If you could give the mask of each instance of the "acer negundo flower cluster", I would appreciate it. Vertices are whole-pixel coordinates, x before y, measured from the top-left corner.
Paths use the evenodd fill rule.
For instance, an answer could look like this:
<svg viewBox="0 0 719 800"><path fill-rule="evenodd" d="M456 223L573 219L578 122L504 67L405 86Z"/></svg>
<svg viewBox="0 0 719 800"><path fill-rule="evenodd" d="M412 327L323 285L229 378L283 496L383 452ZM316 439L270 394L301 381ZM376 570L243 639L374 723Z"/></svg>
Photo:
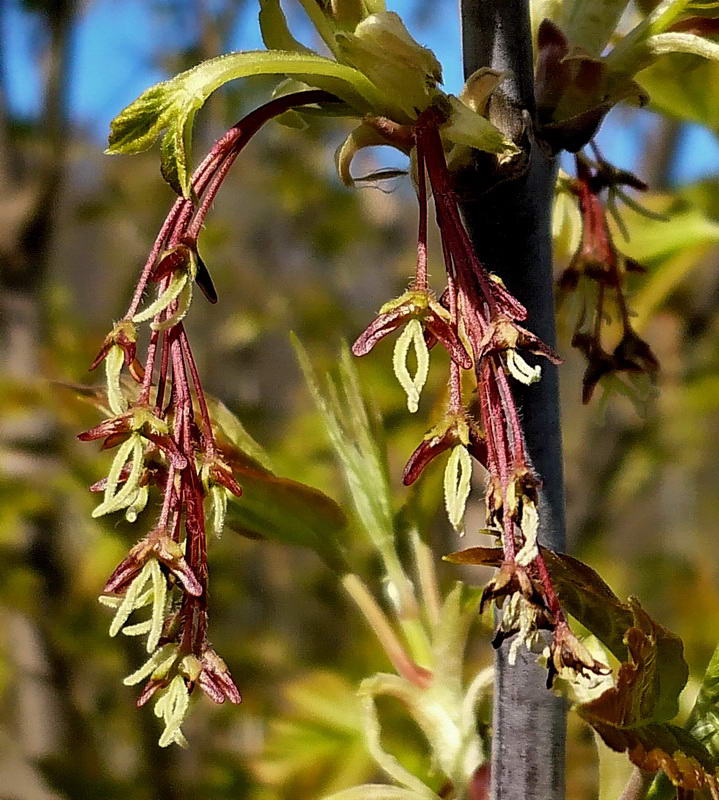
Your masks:
<svg viewBox="0 0 719 800"><path fill-rule="evenodd" d="M569 669L581 672L603 670L572 635L538 547L538 493L542 482L532 468L509 378L528 386L541 378L541 366L529 364L522 354L528 352L559 364L559 355L521 324L527 317L526 309L510 294L497 276L487 272L477 257L464 224L440 133L444 110L438 104L422 113L412 127L413 159L419 206L419 229L415 277L405 294L386 304L353 345L355 355L366 355L379 340L404 324L405 328L396 343L393 364L400 383L407 392L409 411L416 411L419 393L426 378L429 350L439 342L450 356L448 403L445 413L410 456L402 476L406 486L416 481L434 458L451 449L444 476L445 498L449 519L457 530L463 529L464 508L469 494L473 460L483 467L487 476L487 531L501 538L505 561L497 576L485 589L482 601L511 599L494 642L498 647L506 637L517 634L509 654L513 662L521 645L535 646L539 627L551 630L549 684L558 671ZM427 221L430 189L440 234L447 284L438 299L428 286ZM465 402L464 371L471 373L477 412ZM417 368L413 377L405 364L409 341L415 349ZM573 659L564 658L571 649Z"/></svg>
<svg viewBox="0 0 719 800"><path fill-rule="evenodd" d="M117 450L107 478L92 487L104 496L94 515L122 512L135 523L157 489L163 501L156 520L108 580L104 602L115 609L111 634L147 635L148 662L125 682L147 681L139 702L156 696L155 712L166 721L161 743L184 742L180 727L196 684L215 701L239 702L239 692L208 640L206 532L222 530L229 496L242 493L216 443L211 416L183 323L196 282L212 303L218 296L198 251L198 239L207 214L238 153L266 121L288 113L331 111L360 121L336 155L339 177L351 185L350 162L361 147L389 143L413 158L421 213L416 278L407 293L387 304L354 346L355 354L364 355L387 334L404 325L395 350L394 369L414 412L429 368L429 351L439 342L451 356L448 409L410 457L403 480L410 485L437 455L451 449L445 476L445 495L450 522L461 529L474 460L487 469L487 528L501 538L505 562L485 592L485 600L509 598L497 642L516 631L513 654L523 642L531 645L540 626L553 630L549 672L602 670L572 636L537 545L539 480L528 458L510 379L529 385L540 378L540 367L524 360L524 350L557 362L556 354L522 325L527 312L478 261L463 224L450 171L476 148L495 154L500 163L511 161L520 150L485 118L487 100L503 76L487 68L470 77L460 98L441 92L441 68L433 53L414 41L397 15L386 11L384 0L300 0L331 56L321 56L293 39L278 0L261 0L260 23L268 51L226 54L150 88L113 121L109 153L140 152L162 137L162 175L181 195L168 215L144 267L127 313L109 334L93 366L106 365L108 419L82 436ZM706 31L685 27L688 3L665 0L604 58L602 42L591 52L569 52L574 31L564 32L551 20L540 25L538 66L539 132L551 147L578 150L589 140L609 106L636 93L632 74L661 54L678 50L714 58L713 43L701 37ZM190 179L188 150L195 115L212 92L230 80L257 74L285 75L276 98L247 116L220 139ZM446 289L437 297L429 287L427 265L427 221L429 192L433 195L447 278ZM590 247L603 224L594 225L600 168L588 177L579 161L576 188L586 222L583 248ZM612 365L654 368L651 353L627 326ZM137 354L137 326L149 322L150 336L143 360ZM477 404L466 404L462 373L472 376ZM133 612L148 607L151 618L127 625ZM156 289L156 299L140 309L147 288ZM413 375L406 363L411 348L418 359ZM595 337L589 366L600 364ZM592 275L579 259L572 268Z"/></svg>

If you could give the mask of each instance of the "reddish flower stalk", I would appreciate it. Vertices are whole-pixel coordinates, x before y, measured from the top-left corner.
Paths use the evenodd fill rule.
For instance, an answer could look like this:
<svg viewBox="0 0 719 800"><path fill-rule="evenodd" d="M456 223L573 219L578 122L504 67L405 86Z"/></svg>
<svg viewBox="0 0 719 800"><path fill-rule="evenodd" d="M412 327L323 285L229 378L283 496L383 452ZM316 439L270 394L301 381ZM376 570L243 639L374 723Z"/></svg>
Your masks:
<svg viewBox="0 0 719 800"><path fill-rule="evenodd" d="M176 200L155 241L141 274L126 314L107 337L91 369L105 361L108 381L108 402L114 416L79 437L83 440L103 439L106 446L119 447L109 475L92 487L105 495L94 516L125 510L127 519L133 522L148 500L151 483L162 493L161 511L152 532L138 542L116 568L105 586L108 603L117 609L110 634L118 633L135 610L152 604L152 618L132 627L148 632L147 651L152 654L146 665L125 680L130 684L148 678L137 704L141 705L158 692L166 724L161 743L184 742L179 726L188 695L196 684L215 702L240 702L240 696L225 665L210 646L207 637L207 541L206 502L213 508L213 527L222 527L228 494L241 495L241 489L217 448L212 421L198 370L182 320L189 307L193 281L198 281L211 302L217 299L211 279L197 252L198 237L210 208L236 157L265 122L296 106L337 101L325 91L313 90L280 97L253 111L218 140L193 176L191 197ZM137 359L136 324L149 321L152 327L143 366ZM136 400L121 382L121 372L125 367L140 385ZM157 286L157 299L143 310L139 310L149 284Z"/></svg>

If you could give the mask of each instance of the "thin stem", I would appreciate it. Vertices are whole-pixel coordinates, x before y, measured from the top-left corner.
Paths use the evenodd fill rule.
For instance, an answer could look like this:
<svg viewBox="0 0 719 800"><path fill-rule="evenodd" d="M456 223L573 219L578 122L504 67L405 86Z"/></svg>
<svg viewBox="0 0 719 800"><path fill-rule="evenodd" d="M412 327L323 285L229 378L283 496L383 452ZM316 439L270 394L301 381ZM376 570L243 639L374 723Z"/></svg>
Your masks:
<svg viewBox="0 0 719 800"><path fill-rule="evenodd" d="M170 232L174 227L186 201L182 199L177 199L173 206L158 234L148 257L144 265L129 307L124 318L130 320L136 314L148 281L158 257Z"/></svg>
<svg viewBox="0 0 719 800"><path fill-rule="evenodd" d="M635 767L621 795L617 800L643 800L656 774L645 772Z"/></svg>
<svg viewBox="0 0 719 800"><path fill-rule="evenodd" d="M432 678L432 673L415 663L409 656L387 617L367 587L358 575L349 573L341 579L342 585L359 609L377 637L385 652L398 674L417 686L425 689L430 685Z"/></svg>
<svg viewBox="0 0 719 800"><path fill-rule="evenodd" d="M142 386L138 402L142 405L148 404L151 387L158 342L160 337L160 331L153 331L150 337L144 369L145 369Z"/></svg>
<svg viewBox="0 0 719 800"><path fill-rule="evenodd" d="M166 482L162 508L158 524L158 528L164 530L168 528L168 523L172 505L172 499L175 492L175 481L176 471L174 466L170 465L168 471Z"/></svg>
<svg viewBox="0 0 719 800"><path fill-rule="evenodd" d="M422 291L426 291L428 287L427 224L427 198L424 156L422 150L418 147L417 153L418 187L419 215L416 271L415 278L415 288Z"/></svg>
<svg viewBox="0 0 719 800"><path fill-rule="evenodd" d="M161 339L162 344L160 365L155 404L156 413L161 416L164 397L165 387L167 382L170 365L169 361L170 351L169 340L170 338L168 332L163 331Z"/></svg>
<svg viewBox="0 0 719 800"><path fill-rule="evenodd" d="M184 357L188 367L200 408L201 415L205 429L206 445L210 455L214 454L215 448L215 442L211 419L206 399L193 353L192 353L184 326L180 323L178 335L180 339L183 351Z"/></svg>
<svg viewBox="0 0 719 800"><path fill-rule="evenodd" d="M526 461L524 436L517 408L503 365L495 361L492 363L493 374L502 400L503 416L508 422L512 435L512 452L514 469L525 466Z"/></svg>
<svg viewBox="0 0 719 800"><path fill-rule="evenodd" d="M216 144L214 148L222 149L225 155L213 175L205 194L192 222L187 231L187 238L193 241L197 239L205 218L227 173L239 154L265 123L295 107L326 102L337 102L337 98L328 92L320 90L311 90L285 95L274 99L254 110L239 122L221 139Z"/></svg>
<svg viewBox="0 0 719 800"><path fill-rule="evenodd" d="M207 189L209 183L211 187L191 225L189 238L196 240L207 213L226 174L237 155L257 131L268 121L294 107L311 104L337 102L337 98L328 92L320 90L311 90L289 94L279 97L254 110L219 139L194 173L192 180L193 192L200 198ZM140 276L125 319L131 319L136 313L154 266L166 243L177 244L188 235L187 227L194 212L193 200L178 197L157 236ZM221 177L218 182L212 180L219 169ZM229 162L223 167L229 154Z"/></svg>

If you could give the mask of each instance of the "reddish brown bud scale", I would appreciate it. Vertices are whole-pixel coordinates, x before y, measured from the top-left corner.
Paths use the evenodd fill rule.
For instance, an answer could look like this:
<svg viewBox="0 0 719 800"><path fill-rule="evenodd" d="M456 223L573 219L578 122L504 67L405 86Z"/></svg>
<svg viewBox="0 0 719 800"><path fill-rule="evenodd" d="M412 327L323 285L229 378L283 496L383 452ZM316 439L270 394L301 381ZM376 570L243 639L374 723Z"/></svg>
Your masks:
<svg viewBox="0 0 719 800"><path fill-rule="evenodd" d="M212 648L208 648L201 657L202 669L198 679L199 686L207 696L215 703L222 704L227 700L235 705L241 703L242 699L240 694L225 663Z"/></svg>
<svg viewBox="0 0 719 800"><path fill-rule="evenodd" d="M696 16L680 20L672 24L669 29L671 31L689 33L699 36L708 37L719 35L719 17Z"/></svg>
<svg viewBox="0 0 719 800"><path fill-rule="evenodd" d="M85 442L102 439L122 433L129 433L132 429L131 423L132 419L130 414L124 414L104 421L96 426L84 432L77 435L78 440Z"/></svg>

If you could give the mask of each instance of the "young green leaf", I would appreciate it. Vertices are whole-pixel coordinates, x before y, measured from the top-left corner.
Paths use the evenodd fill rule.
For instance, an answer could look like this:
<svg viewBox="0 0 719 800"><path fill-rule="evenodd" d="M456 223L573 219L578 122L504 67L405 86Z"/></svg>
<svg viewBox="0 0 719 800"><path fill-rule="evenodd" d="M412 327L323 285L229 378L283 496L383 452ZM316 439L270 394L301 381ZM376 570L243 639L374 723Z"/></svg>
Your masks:
<svg viewBox="0 0 719 800"><path fill-rule="evenodd" d="M450 113L449 121L442 127L442 134L453 143L496 154L500 163L509 161L521 152L519 148L509 140L487 119L474 111L455 96L449 95Z"/></svg>
<svg viewBox="0 0 719 800"><path fill-rule="evenodd" d="M189 147L195 115L213 92L229 81L255 75L295 75L317 87L333 92L362 114L370 110L380 113L387 105L376 87L358 70L317 55L279 51L247 51L227 54L207 61L149 89L120 113L112 122L107 153L138 153L151 146L163 131L163 175L185 196L189 196Z"/></svg>

